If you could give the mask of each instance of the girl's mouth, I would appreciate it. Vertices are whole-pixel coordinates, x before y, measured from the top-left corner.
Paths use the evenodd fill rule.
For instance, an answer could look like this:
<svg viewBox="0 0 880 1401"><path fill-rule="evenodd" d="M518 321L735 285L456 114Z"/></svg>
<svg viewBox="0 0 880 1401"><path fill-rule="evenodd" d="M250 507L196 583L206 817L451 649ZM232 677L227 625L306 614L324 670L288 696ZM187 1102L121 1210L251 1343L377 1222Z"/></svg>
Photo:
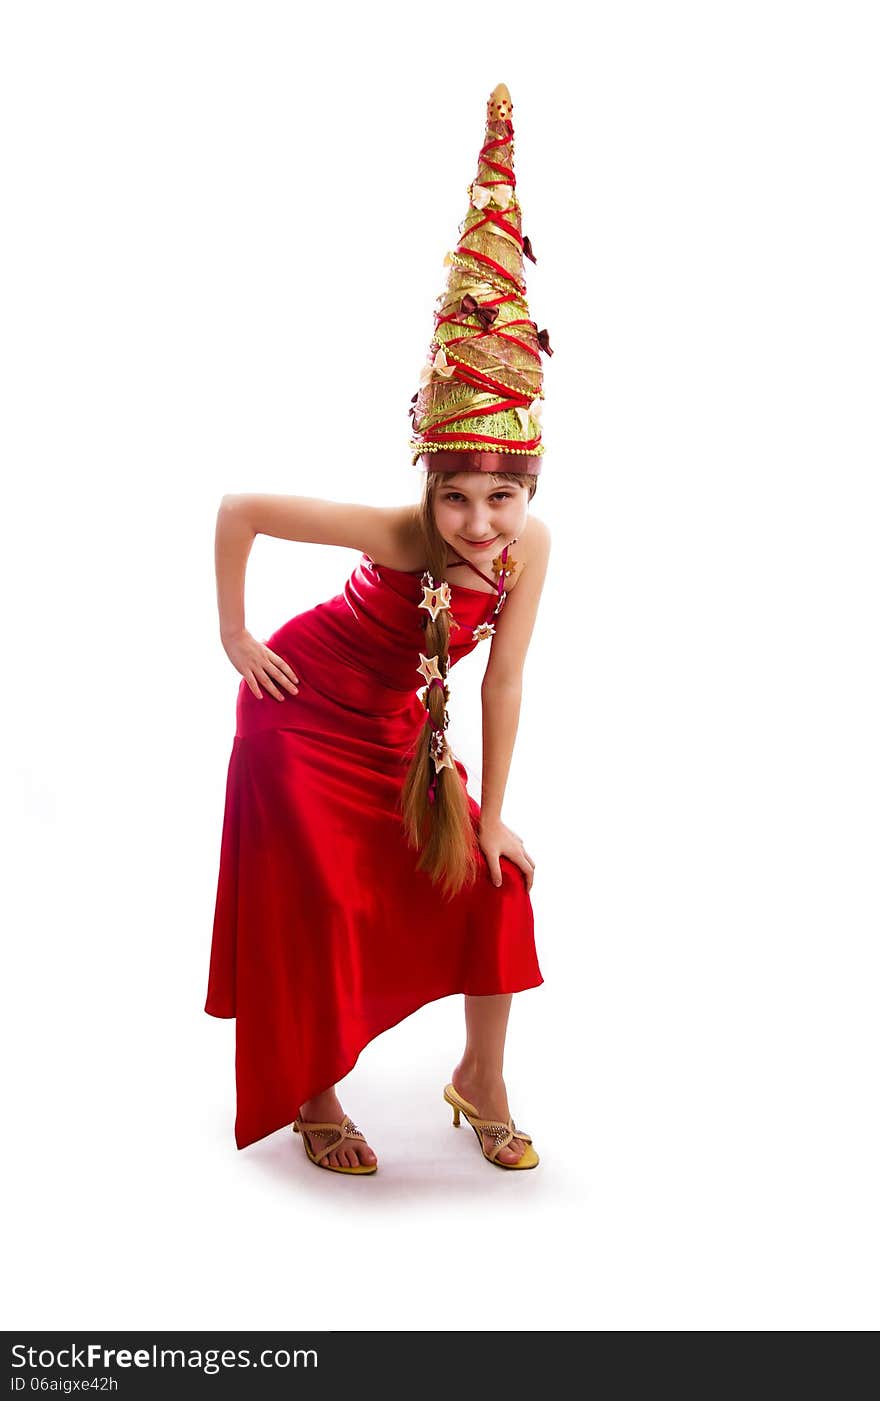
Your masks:
<svg viewBox="0 0 880 1401"><path fill-rule="evenodd" d="M462 537L468 545L472 548L482 549L487 548L495 543L500 536L497 535L486 541L475 541L469 540L465 537Z"/></svg>

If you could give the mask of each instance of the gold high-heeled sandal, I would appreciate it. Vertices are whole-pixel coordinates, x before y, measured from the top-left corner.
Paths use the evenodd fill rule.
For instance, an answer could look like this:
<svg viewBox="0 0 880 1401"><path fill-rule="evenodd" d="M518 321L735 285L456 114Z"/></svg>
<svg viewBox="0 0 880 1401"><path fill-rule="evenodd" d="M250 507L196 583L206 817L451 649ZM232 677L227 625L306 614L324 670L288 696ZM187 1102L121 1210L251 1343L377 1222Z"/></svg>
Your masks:
<svg viewBox="0 0 880 1401"><path fill-rule="evenodd" d="M341 1123L323 1122L307 1122L297 1118L292 1125L292 1132L301 1134L305 1150L309 1160L317 1166L326 1170L354 1175L363 1175L376 1173L378 1163L370 1164L360 1163L355 1166L335 1165L331 1163L324 1164L319 1160L324 1157L328 1157L342 1146L346 1139L366 1141L364 1135L346 1114ZM312 1152L306 1135L314 1133L336 1133L336 1139L323 1148L316 1154Z"/></svg>
<svg viewBox="0 0 880 1401"><path fill-rule="evenodd" d="M460 1096L450 1082L443 1091L444 1100L453 1108L453 1127L459 1127L461 1113L473 1129L484 1157L495 1166L508 1169L528 1169L537 1166L541 1160L533 1147L530 1135L515 1127L512 1117L505 1123L480 1119L476 1107ZM514 1162L501 1162L496 1155L510 1144L513 1138L521 1139L526 1145L520 1158ZM487 1153L483 1141L483 1132L494 1140L492 1148Z"/></svg>

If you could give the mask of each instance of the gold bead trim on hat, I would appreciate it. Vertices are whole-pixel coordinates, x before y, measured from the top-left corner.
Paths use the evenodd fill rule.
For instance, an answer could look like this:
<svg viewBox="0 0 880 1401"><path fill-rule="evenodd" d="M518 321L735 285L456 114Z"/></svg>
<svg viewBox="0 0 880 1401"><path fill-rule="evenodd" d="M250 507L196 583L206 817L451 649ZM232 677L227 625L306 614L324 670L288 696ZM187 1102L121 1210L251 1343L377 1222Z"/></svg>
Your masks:
<svg viewBox="0 0 880 1401"><path fill-rule="evenodd" d="M511 447L500 444L488 444L472 440L464 441L451 440L441 443L421 442L412 439L409 444L410 450L419 454L452 450L494 453L507 453L513 455L536 456L544 455L545 449L541 442L533 448L517 447Z"/></svg>
<svg viewBox="0 0 880 1401"><path fill-rule="evenodd" d="M520 387L508 392L494 388L480 392L477 386L467 381L449 380L433 398L434 406L412 421L412 435L428 436L438 431L445 431L448 437L466 435L473 436L488 435L524 448L540 439L541 397L525 391ZM532 422L538 426L538 432L529 432L519 413L521 408Z"/></svg>
<svg viewBox="0 0 880 1401"><path fill-rule="evenodd" d="M451 360L470 374L500 377L503 372L530 380L543 377L543 367L528 344L529 328L535 324L528 318L513 318L504 321L496 320L491 328L473 327L448 317L438 321L435 327L433 341L442 351L447 363ZM420 375L420 385L456 382L454 376L435 373L436 367L430 354L425 365L430 364L432 372L425 380Z"/></svg>
<svg viewBox="0 0 880 1401"><path fill-rule="evenodd" d="M478 264L480 273L488 280L494 277L507 279L524 298L527 293L527 285L524 280L497 267L491 269L475 260ZM464 257L473 256L470 250L465 249L462 254L457 250L452 250L446 255L448 262L463 271L476 271L471 263L464 262ZM510 289L495 283L497 290L501 291Z"/></svg>
<svg viewBox="0 0 880 1401"><path fill-rule="evenodd" d="M505 373L526 382L531 398L541 388L531 383L534 378L543 379L543 368L540 362L540 351L532 349L523 339L527 334L522 320L517 326L513 320L494 323L492 329L486 330L469 327L462 323L446 320L435 326L434 341L443 351L447 364L452 363L473 374L494 378L507 390L522 394L526 392L522 384L506 383L502 377ZM443 381L449 384L465 382L464 377L440 376L432 373L421 385L423 389ZM472 333L444 338L442 328L446 326ZM473 363L469 356L475 355L482 363ZM506 353L506 360L501 358L502 345ZM500 344L492 346L493 336ZM466 350L474 342L473 351ZM527 324L533 326L534 322L529 320Z"/></svg>
<svg viewBox="0 0 880 1401"><path fill-rule="evenodd" d="M526 305L527 285L505 275L502 283L502 274L481 264L464 263L465 255L461 255L456 251L447 253L444 264L454 265L462 274L469 274L471 279L478 278L484 282L494 291L503 295L509 294L513 283L513 294ZM449 296L448 288L435 299L436 303Z"/></svg>

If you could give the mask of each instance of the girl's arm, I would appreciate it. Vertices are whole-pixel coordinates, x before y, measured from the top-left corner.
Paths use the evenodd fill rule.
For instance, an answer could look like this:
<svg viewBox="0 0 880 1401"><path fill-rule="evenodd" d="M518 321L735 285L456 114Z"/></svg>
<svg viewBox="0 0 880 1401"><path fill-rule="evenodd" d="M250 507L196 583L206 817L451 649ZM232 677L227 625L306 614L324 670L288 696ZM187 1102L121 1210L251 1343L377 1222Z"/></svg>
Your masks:
<svg viewBox="0 0 880 1401"><path fill-rule="evenodd" d="M518 725L522 691L522 672L546 575L550 548L550 533L545 523L529 517L529 557L520 579L508 595L498 621L481 690L483 725L483 755L480 815L481 845L487 857L492 877L497 885L502 881L498 856L505 854L518 863L526 873L530 887L533 864L523 851L521 841L501 821L501 811Z"/></svg>
<svg viewBox="0 0 880 1401"><path fill-rule="evenodd" d="M413 506L379 507L295 495L242 494L223 496L220 511L232 511L249 525L253 533L301 542L333 545L361 550L371 555L398 548L400 539L413 518Z"/></svg>
<svg viewBox="0 0 880 1401"><path fill-rule="evenodd" d="M256 535L242 514L228 505L233 498L225 497L218 511L215 532L215 565L217 597L221 638L225 641L245 632L245 611L244 602L246 565Z"/></svg>
<svg viewBox="0 0 880 1401"><path fill-rule="evenodd" d="M501 811L518 725L521 703L521 687L511 685L482 692L482 714L483 750L481 804L481 825L485 827L501 820Z"/></svg>
<svg viewBox="0 0 880 1401"><path fill-rule="evenodd" d="M218 511L215 536L216 585L221 640L228 657L258 699L263 699L263 690L279 702L298 692L298 679L288 663L264 644L251 637L245 626L245 577L248 558L257 533L304 542L330 544L358 549L380 562L393 557L412 517L412 507L374 507L295 496L257 495L225 495Z"/></svg>
<svg viewBox="0 0 880 1401"><path fill-rule="evenodd" d="M260 534L306 543L329 544L361 550L380 562L395 558L412 518L412 507L378 507L299 496L260 494L224 495L218 512L215 539L215 560L221 637L237 636L245 630L244 601L246 564L256 535Z"/></svg>

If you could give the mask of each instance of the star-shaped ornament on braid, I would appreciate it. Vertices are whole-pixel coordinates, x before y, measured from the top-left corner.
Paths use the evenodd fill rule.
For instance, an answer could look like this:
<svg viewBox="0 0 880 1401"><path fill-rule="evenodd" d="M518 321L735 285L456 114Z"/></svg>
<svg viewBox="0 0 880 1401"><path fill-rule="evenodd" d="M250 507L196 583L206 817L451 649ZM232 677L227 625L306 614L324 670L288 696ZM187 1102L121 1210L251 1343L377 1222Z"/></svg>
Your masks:
<svg viewBox="0 0 880 1401"><path fill-rule="evenodd" d="M425 680L429 683L434 679L443 680L442 674L438 667L439 655L437 654L429 658L420 652L420 663L416 670L424 676Z"/></svg>
<svg viewBox="0 0 880 1401"><path fill-rule="evenodd" d="M451 607L451 591L449 583L443 580L438 587L434 585L432 576L426 572L422 577L423 600L417 606L423 608L430 614L432 621L436 619L439 612Z"/></svg>
<svg viewBox="0 0 880 1401"><path fill-rule="evenodd" d="M435 774L445 767L455 768L452 751L445 734L442 730L433 732L430 747L430 751L434 764Z"/></svg>

